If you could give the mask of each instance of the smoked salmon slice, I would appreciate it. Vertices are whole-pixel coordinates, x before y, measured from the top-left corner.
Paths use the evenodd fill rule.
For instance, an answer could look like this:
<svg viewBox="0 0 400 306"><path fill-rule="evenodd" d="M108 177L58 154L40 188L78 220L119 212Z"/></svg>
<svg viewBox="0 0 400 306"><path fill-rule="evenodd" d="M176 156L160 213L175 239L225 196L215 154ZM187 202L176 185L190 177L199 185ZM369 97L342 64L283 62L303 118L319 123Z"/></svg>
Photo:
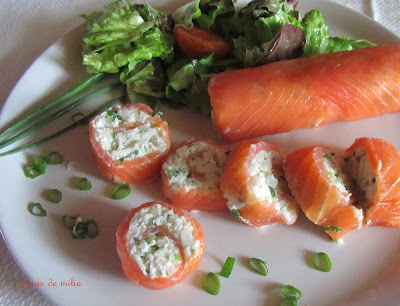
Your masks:
<svg viewBox="0 0 400 306"><path fill-rule="evenodd" d="M143 204L136 208L132 209L128 216L123 220L116 233L116 248L121 261L122 267L127 278L136 284L155 290L168 288L182 281L192 272L197 269L203 256L205 243L203 233L200 225L193 217L179 209L161 201L154 201Z"/></svg>
<svg viewBox="0 0 400 306"><path fill-rule="evenodd" d="M146 183L159 177L159 172L163 161L169 153L171 145L171 138L167 123L159 117L153 116L153 110L145 104L127 104L116 106L92 118L89 124L89 137L93 158L101 173L107 180L114 181L118 183L137 184Z"/></svg>
<svg viewBox="0 0 400 306"><path fill-rule="evenodd" d="M220 188L220 176L230 150L227 146L221 145L210 140L188 140L179 145L168 157L163 164L161 169L162 187L163 195L171 199L173 206L186 210L216 211L227 210L226 201Z"/></svg>
<svg viewBox="0 0 400 306"><path fill-rule="evenodd" d="M334 153L329 151L325 146L319 145L304 148L293 152L287 156L284 166L285 175L290 189L294 197L309 220L322 227L334 240L338 240L351 230L361 228L363 224L363 210L352 205L354 200L352 196L351 187L351 182L347 176L342 171L339 162Z"/></svg>
<svg viewBox="0 0 400 306"><path fill-rule="evenodd" d="M299 207L290 193L283 172L282 165L285 155L281 148L273 144L260 141L244 141L239 144L233 149L228 158L221 177L221 188L225 196L228 200L227 204L233 215L238 219L254 227L260 227L275 223L293 224L297 219L299 212Z"/></svg>
<svg viewBox="0 0 400 306"><path fill-rule="evenodd" d="M212 107L212 118L216 129L226 141L231 142L267 135L280 133L305 128L315 128L332 122L360 120L400 111L400 46L377 46L373 47L294 59L267 64L260 67L228 71L217 74L209 81L208 90Z"/></svg>
<svg viewBox="0 0 400 306"><path fill-rule="evenodd" d="M364 222L366 226L375 226L400 227L400 155L394 145L384 140L364 137L356 140L353 145L344 152L345 170L351 178L356 184L357 202L363 206L366 212Z"/></svg>

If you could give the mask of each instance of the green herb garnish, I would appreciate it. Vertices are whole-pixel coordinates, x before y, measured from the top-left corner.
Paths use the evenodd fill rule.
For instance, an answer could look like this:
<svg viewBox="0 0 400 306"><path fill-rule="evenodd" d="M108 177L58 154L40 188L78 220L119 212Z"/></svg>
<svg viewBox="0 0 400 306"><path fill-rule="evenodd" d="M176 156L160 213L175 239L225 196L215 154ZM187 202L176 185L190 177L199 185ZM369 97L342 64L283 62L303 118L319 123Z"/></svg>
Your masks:
<svg viewBox="0 0 400 306"><path fill-rule="evenodd" d="M57 189L50 189L46 194L46 196L47 200L53 203L60 203L62 199L62 192Z"/></svg>
<svg viewBox="0 0 400 306"><path fill-rule="evenodd" d="M326 253L322 252L318 252L320 253L315 253L313 257L314 267L318 270L324 272L329 272L331 269L331 262L329 257Z"/></svg>
<svg viewBox="0 0 400 306"><path fill-rule="evenodd" d="M92 185L90 181L86 178L82 177L77 180L75 185L77 189L82 190L90 190L92 187Z"/></svg>
<svg viewBox="0 0 400 306"><path fill-rule="evenodd" d="M215 273L210 272L205 276L203 284L204 286L204 288L209 294L214 295L218 295L218 294L220 291L221 286L220 285L220 281L218 277Z"/></svg>
<svg viewBox="0 0 400 306"><path fill-rule="evenodd" d="M33 215L39 217L43 217L47 215L47 213L44 209L40 203L29 203L27 207L27 210Z"/></svg>
<svg viewBox="0 0 400 306"><path fill-rule="evenodd" d="M220 273L220 275L226 278L230 278L229 277L233 269L234 264L235 262L235 258L229 257L226 260Z"/></svg>
<svg viewBox="0 0 400 306"><path fill-rule="evenodd" d="M254 258L250 258L249 261L249 267L256 272L261 275L266 276L268 273L268 269L266 265L266 262L260 259Z"/></svg>
<svg viewBox="0 0 400 306"><path fill-rule="evenodd" d="M130 195L131 191L129 185L125 184L119 184L121 185L117 185L112 192L111 197L112 199L117 200L123 199Z"/></svg>

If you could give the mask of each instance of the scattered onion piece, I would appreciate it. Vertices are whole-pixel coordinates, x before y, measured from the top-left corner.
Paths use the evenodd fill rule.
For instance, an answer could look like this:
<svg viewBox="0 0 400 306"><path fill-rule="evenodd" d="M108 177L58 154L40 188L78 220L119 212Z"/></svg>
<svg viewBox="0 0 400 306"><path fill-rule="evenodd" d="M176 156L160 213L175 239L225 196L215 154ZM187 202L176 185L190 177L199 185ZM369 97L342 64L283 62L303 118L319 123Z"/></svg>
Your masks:
<svg viewBox="0 0 400 306"><path fill-rule="evenodd" d="M255 258L250 258L249 260L249 264L250 268L257 272L259 274L265 276L268 274L268 269L265 261Z"/></svg>
<svg viewBox="0 0 400 306"><path fill-rule="evenodd" d="M210 272L210 273L207 274L204 279L204 288L209 294L214 295L218 295L218 294L220 291L220 281L218 277L215 273Z"/></svg>
<svg viewBox="0 0 400 306"><path fill-rule="evenodd" d="M33 215L39 217L43 217L47 215L47 213L44 209L40 203L29 203L27 207L27 210Z"/></svg>

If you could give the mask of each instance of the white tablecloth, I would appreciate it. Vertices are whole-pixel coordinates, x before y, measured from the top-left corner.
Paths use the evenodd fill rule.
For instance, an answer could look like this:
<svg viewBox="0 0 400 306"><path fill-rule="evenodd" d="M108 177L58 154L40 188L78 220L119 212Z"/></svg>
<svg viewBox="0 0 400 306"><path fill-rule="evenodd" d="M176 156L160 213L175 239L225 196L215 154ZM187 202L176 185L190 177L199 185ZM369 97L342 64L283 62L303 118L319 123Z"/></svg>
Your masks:
<svg viewBox="0 0 400 306"><path fill-rule="evenodd" d="M80 14L102 9L108 0L0 0L0 105L2 105L17 81L32 62L36 58L50 45L59 38L81 23ZM4 241L0 238L0 305L50 305L47 299L33 287L18 287L17 282L29 282L8 251ZM400 36L400 0L332 0L370 16Z"/></svg>

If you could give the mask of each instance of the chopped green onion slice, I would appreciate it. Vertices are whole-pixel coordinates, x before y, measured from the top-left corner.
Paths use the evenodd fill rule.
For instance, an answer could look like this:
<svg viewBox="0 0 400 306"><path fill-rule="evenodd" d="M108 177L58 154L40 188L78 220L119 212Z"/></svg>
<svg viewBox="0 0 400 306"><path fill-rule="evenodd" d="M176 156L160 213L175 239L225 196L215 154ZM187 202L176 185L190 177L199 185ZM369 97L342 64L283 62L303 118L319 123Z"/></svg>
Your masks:
<svg viewBox="0 0 400 306"><path fill-rule="evenodd" d="M44 174L45 173L45 169L34 164L26 168L24 172L26 176L27 177L31 178L35 178L39 176Z"/></svg>
<svg viewBox="0 0 400 306"><path fill-rule="evenodd" d="M296 306L297 304L297 300L293 300L286 298L284 298L281 303L280 306Z"/></svg>
<svg viewBox="0 0 400 306"><path fill-rule="evenodd" d="M127 184L120 184L115 187L111 195L111 198L117 200L123 199L127 197L131 192L131 190Z"/></svg>
<svg viewBox="0 0 400 306"><path fill-rule="evenodd" d="M40 217L43 217L47 215L47 212L45 211L40 203L29 203L27 207L27 209L32 215Z"/></svg>
<svg viewBox="0 0 400 306"><path fill-rule="evenodd" d="M209 294L214 295L218 295L218 294L220 291L220 281L218 277L215 273L210 272L210 273L207 274L204 279L204 288Z"/></svg>
<svg viewBox="0 0 400 306"><path fill-rule="evenodd" d="M182 259L180 255L178 254L174 254L174 257L177 261L181 261Z"/></svg>
<svg viewBox="0 0 400 306"><path fill-rule="evenodd" d="M57 152L51 152L47 157L48 163L52 165L61 164L63 162L63 158L61 154Z"/></svg>
<svg viewBox="0 0 400 306"><path fill-rule="evenodd" d="M231 213L233 216L234 217L237 219L241 218L240 217L240 214L238 210L237 209L233 209L232 208Z"/></svg>
<svg viewBox="0 0 400 306"><path fill-rule="evenodd" d="M88 233L87 224L86 222L79 222L75 224L75 225L72 229L72 237L75 239L85 239Z"/></svg>
<svg viewBox="0 0 400 306"><path fill-rule="evenodd" d="M39 155L35 157L34 161L34 165L36 165L38 167L43 169L44 170L48 167L49 163L48 161L49 161L47 157L43 155Z"/></svg>
<svg viewBox="0 0 400 306"><path fill-rule="evenodd" d="M155 240L156 236L155 235L145 240L147 244L151 245Z"/></svg>
<svg viewBox="0 0 400 306"><path fill-rule="evenodd" d="M88 236L89 238L93 239L98 236L99 232L99 229L97 224L93 219L92 221L91 219L86 222L87 226Z"/></svg>
<svg viewBox="0 0 400 306"><path fill-rule="evenodd" d="M271 196L273 199L276 198L276 194L274 189L273 188L269 186Z"/></svg>
<svg viewBox="0 0 400 306"><path fill-rule="evenodd" d="M86 178L79 178L76 183L76 188L80 190L90 190L92 187L92 185L90 181Z"/></svg>
<svg viewBox="0 0 400 306"><path fill-rule="evenodd" d="M339 227L333 226L326 226L322 228L324 229L322 230L327 231L333 231L339 233L343 230Z"/></svg>
<svg viewBox="0 0 400 306"><path fill-rule="evenodd" d="M86 116L83 113L79 112L71 116L71 120L74 122L76 122L80 120Z"/></svg>
<svg viewBox="0 0 400 306"><path fill-rule="evenodd" d="M234 264L235 262L235 258L229 257L228 257L225 262L221 271L220 275L226 278L230 278L229 277L233 269Z"/></svg>
<svg viewBox="0 0 400 306"><path fill-rule="evenodd" d="M249 265L251 269L252 269L261 275L266 276L268 273L268 269L265 261L255 258L250 258L249 261Z"/></svg>
<svg viewBox="0 0 400 306"><path fill-rule="evenodd" d="M285 298L290 300L297 301L302 296L302 292L293 286L289 285L285 285L284 287L283 285L283 291L282 291Z"/></svg>
<svg viewBox="0 0 400 306"><path fill-rule="evenodd" d="M46 195L47 200L53 203L60 203L62 199L62 195L61 191L60 191L56 189L51 189L53 190L49 190Z"/></svg>
<svg viewBox="0 0 400 306"><path fill-rule="evenodd" d="M331 269L331 262L329 257L326 253L322 252L320 252L314 254L314 267L318 270L324 272L329 272Z"/></svg>
<svg viewBox="0 0 400 306"><path fill-rule="evenodd" d="M62 222L67 228L72 230L75 225L78 218L73 216L63 215L61 218Z"/></svg>

